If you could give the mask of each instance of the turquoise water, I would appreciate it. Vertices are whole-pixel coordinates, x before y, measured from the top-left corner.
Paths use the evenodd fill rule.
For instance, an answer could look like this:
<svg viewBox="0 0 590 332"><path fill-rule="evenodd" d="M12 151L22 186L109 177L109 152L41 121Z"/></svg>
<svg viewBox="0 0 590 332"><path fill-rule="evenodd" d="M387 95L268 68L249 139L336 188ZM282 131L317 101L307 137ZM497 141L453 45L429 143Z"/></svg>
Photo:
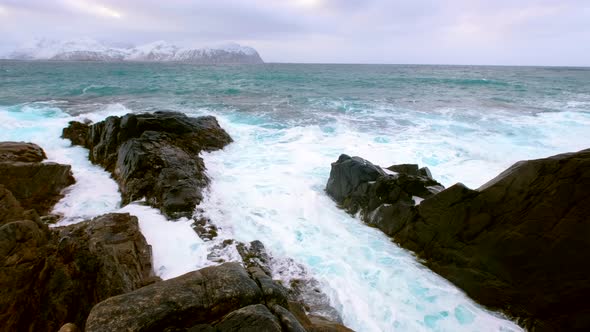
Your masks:
<svg viewBox="0 0 590 332"><path fill-rule="evenodd" d="M207 254L225 237L245 241L262 240L274 256L273 271L276 278L316 278L346 324L359 331L516 331L519 327L495 314L480 308L452 285L421 266L410 253L397 247L384 235L337 209L323 191L331 165L341 153L361 156L383 165L412 162L430 167L435 177L448 186L459 181L476 188L516 161L587 148L590 144L590 69L568 68L268 64L257 66L196 66L176 64L0 62L0 140L29 140L42 145L51 160L72 164L77 183L55 209L69 223L118 209L120 202L116 186L100 168L90 165L83 149L70 147L67 141L59 139L60 130L72 119L100 120L108 115L167 109L195 115L214 114L236 141L223 150L203 155L212 182L202 207L220 229L220 239L206 244L193 234L188 221L168 222L153 209L135 204L123 209L139 216L143 234L153 246L156 272L166 279L200 267L215 264ZM237 258L234 248L218 254L229 260Z"/></svg>

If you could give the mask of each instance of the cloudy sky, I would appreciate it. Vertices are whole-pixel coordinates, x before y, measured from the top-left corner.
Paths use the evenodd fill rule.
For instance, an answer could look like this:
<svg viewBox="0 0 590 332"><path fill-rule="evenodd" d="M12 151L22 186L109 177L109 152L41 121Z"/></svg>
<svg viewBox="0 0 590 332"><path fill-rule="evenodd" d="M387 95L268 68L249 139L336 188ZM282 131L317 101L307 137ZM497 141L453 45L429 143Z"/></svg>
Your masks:
<svg viewBox="0 0 590 332"><path fill-rule="evenodd" d="M63 40L87 37L118 45L137 44L159 40L164 40L187 46L233 41L255 47L266 62L384 63L568 65L590 66L590 0L319 0L42 0L0 0L0 51L5 51L36 38L46 38Z"/></svg>

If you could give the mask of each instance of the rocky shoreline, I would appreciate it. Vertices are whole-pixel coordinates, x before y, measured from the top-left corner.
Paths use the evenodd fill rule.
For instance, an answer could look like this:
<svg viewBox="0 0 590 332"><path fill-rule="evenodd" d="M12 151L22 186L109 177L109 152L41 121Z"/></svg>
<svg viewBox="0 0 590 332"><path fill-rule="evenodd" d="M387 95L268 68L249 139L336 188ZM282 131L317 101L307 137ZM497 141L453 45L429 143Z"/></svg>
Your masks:
<svg viewBox="0 0 590 332"><path fill-rule="evenodd" d="M47 227L60 216L50 215L53 206L74 181L70 166L46 162L45 152L36 144L0 141L0 331L254 331L348 331L314 279L294 279L289 285L273 279L272 259L261 242L241 243L231 239L219 240L210 255L210 260L219 263L166 281L154 275L151 248L140 231L137 218L127 213L110 213L66 227ZM399 245L416 253L430 269L451 281L479 303L504 312L530 331L584 330L590 328L590 307L585 300L590 291L585 261L590 255L587 250L590 239L590 149L537 160L519 162L476 191L457 183L446 189L434 179L428 169L409 164L380 167L361 158L342 155L333 165L325 191L340 207L387 234ZM195 232L205 241L216 241L217 229L214 223L202 217L198 205L209 182L200 152L221 149L233 141L213 117L192 118L176 111L113 116L97 123L72 122L63 131L63 137L89 150L89 160L107 170L118 184L124 205L145 198L145 203L158 209L169 219L193 218ZM239 254L240 262L225 262L215 253L231 247Z"/></svg>
<svg viewBox="0 0 590 332"><path fill-rule="evenodd" d="M590 330L590 306L586 300L590 293L590 270L585 263L590 257L590 155L590 149L577 152L558 155L542 159L519 162L477 190L470 189L459 183L445 189L434 180L427 169L419 169L417 165L398 165L382 168L361 158L343 155L333 163L326 191L340 207L353 214L359 213L362 220L369 225L379 228L401 246L414 252L431 269L464 290L471 298L488 307L502 311L530 331Z"/></svg>
<svg viewBox="0 0 590 332"><path fill-rule="evenodd" d="M261 242L246 244L231 240L223 241L223 245L235 245L243 261L239 263L229 262L195 271L163 281L153 274L151 248L139 230L137 218L126 213L111 213L65 227L48 227L47 223L60 217L48 215L53 205L62 197L62 191L74 182L70 166L43 162L46 153L33 143L0 142L0 290L0 330L5 331L209 331L352 331L340 323L339 317L317 316L312 313L333 310L323 295L306 296L305 291L314 287L313 280L307 285L283 285L271 277L270 258ZM119 186L124 204L143 198L169 218L192 217L208 183L200 152L221 149L233 140L212 117L191 118L176 112L157 112L108 118L95 124L74 122L64 129L63 137L89 149L89 159L109 171ZM207 220L195 218L195 230L205 241L216 237L215 226ZM307 304L303 298L316 299ZM323 306L321 311L313 306Z"/></svg>

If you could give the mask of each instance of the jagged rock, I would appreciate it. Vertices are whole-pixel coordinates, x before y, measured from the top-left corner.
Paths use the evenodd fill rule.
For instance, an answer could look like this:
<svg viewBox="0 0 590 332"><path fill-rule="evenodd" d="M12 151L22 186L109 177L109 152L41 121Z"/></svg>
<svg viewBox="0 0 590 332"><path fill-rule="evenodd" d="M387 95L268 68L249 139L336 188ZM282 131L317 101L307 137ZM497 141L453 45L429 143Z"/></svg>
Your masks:
<svg viewBox="0 0 590 332"><path fill-rule="evenodd" d="M350 157L342 154L338 160L332 164L332 168L326 189L327 193L343 208L351 214L355 214L360 211L362 220L368 224L376 227L389 235L395 234L410 219L415 215L416 198L423 199L431 197L443 189L442 185L430 177L430 171L426 168L419 169L418 165L410 164L394 165L386 168L396 174L388 174L379 167L359 157Z"/></svg>
<svg viewBox="0 0 590 332"><path fill-rule="evenodd" d="M71 140L72 145L86 146L89 144L88 139L89 135L90 123L83 123L75 121L70 121L68 127L63 129L62 134L62 138L67 138Z"/></svg>
<svg viewBox="0 0 590 332"><path fill-rule="evenodd" d="M101 165L113 175L120 187L124 204L145 197L150 205L158 208L169 217L175 218L183 216L190 217L202 197L201 191L208 183L203 162L198 155L201 151L210 151L220 149L231 142L231 138L219 125L214 117L209 116L194 118L175 112L156 112L152 114L128 114L122 117L112 116L89 127L84 147L89 149L89 157L92 162ZM64 129L63 137L70 138L74 144L83 143L79 138L81 134L78 129L83 125L74 122Z"/></svg>
<svg viewBox="0 0 590 332"><path fill-rule="evenodd" d="M332 164L330 175L326 189L327 193L339 204L343 204L346 198L349 197L362 184L377 180L381 176L385 175L385 173L382 169L359 157L352 157L342 154L336 162Z"/></svg>
<svg viewBox="0 0 590 332"><path fill-rule="evenodd" d="M32 143L12 142L0 142L0 184L10 191L24 209L35 209L39 214L43 215L48 213L56 202L64 196L61 193L62 190L75 182L69 165L65 165L54 163L41 163L42 160L46 158L44 151L38 146Z"/></svg>
<svg viewBox="0 0 590 332"><path fill-rule="evenodd" d="M590 305L587 300L590 295L590 270L584 263L590 259L590 200L590 149L578 152L553 156L548 158L519 162L477 190L472 190L461 184L457 184L423 201L399 222L400 214L392 211L382 218L398 219L397 225L388 232L398 244L415 252L429 267L461 288L475 300L489 307L500 310L517 319L519 324L531 331L590 330Z"/></svg>
<svg viewBox="0 0 590 332"><path fill-rule="evenodd" d="M127 214L108 214L89 221L61 228L49 229L35 215L24 213L23 218L34 219L10 222L0 226L0 325L3 329L13 331L57 331L64 323L71 322L83 327L87 315L93 305L109 297L136 289L153 280L151 261L151 250L139 230L137 219Z"/></svg>
<svg viewBox="0 0 590 332"><path fill-rule="evenodd" d="M216 326L218 331L229 332L258 332L262 331L275 332L273 331L279 332L283 331L277 317L274 316L265 305L259 304L254 305L250 305L234 311L225 316Z"/></svg>

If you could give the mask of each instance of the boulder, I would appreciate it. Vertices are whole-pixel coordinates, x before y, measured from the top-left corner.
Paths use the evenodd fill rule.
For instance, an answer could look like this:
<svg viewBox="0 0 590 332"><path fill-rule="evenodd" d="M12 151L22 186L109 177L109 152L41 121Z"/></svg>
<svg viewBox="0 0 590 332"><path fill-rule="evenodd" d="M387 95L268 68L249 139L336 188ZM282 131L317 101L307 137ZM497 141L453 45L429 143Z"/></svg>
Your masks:
<svg viewBox="0 0 590 332"><path fill-rule="evenodd" d="M287 301L287 292L279 283L275 282L258 267L252 266L247 270L238 263L230 262L216 266L208 267L171 279L155 283L132 292L110 298L96 305L92 310L86 323L86 332L127 330L134 331L289 331L297 332L309 330L315 326L308 318L300 303ZM335 322L333 326L341 326Z"/></svg>
<svg viewBox="0 0 590 332"><path fill-rule="evenodd" d="M282 332L281 326L279 320L270 311L265 305L259 304L254 305L250 305L234 311L225 316L216 326L218 331L231 332L258 332L262 331L275 332Z"/></svg>
<svg viewBox="0 0 590 332"><path fill-rule="evenodd" d="M220 319L227 314L233 311L249 305L261 303L263 296L260 288L250 277L244 268L236 263L225 263L215 267L209 267L144 287L132 292L110 298L96 305L91 311L86 324L86 332L131 330L135 331L162 331L168 328L186 328L199 324L208 323Z"/></svg>
<svg viewBox="0 0 590 332"><path fill-rule="evenodd" d="M0 142L0 161L5 162L40 162L47 158L45 153L42 148L37 145L32 143L18 142Z"/></svg>
<svg viewBox="0 0 590 332"><path fill-rule="evenodd" d="M590 330L590 305L587 300L590 295L590 270L584 263L590 259L590 193L590 149L578 152L558 155L542 159L519 162L477 190L470 189L459 183L424 200L388 233L398 244L415 252L429 267L461 288L476 301L491 308L502 310L524 327L532 331ZM399 219L400 215L390 211L389 219Z"/></svg>
<svg viewBox="0 0 590 332"><path fill-rule="evenodd" d="M44 151L38 146L32 143L10 142L2 142L0 145L0 182L6 189L10 191L24 209L35 209L41 216L49 213L53 206L63 197L62 190L75 182L69 165L64 165L50 162L44 163L40 162L46 158Z"/></svg>
<svg viewBox="0 0 590 332"><path fill-rule="evenodd" d="M208 183L203 162L199 155L200 151L211 151L223 148L232 141L231 137L220 127L216 119L210 116L194 118L175 112L157 112L149 114L128 114L122 117L113 116L87 127L87 136L83 134L85 124L73 122L63 131L63 137L71 139L73 144L80 144L89 149L89 159L94 163L102 166L111 173L119 185L124 204L141 199L145 197L150 205L158 208L167 216L172 218L192 216L195 207L202 199L201 191Z"/></svg>
<svg viewBox="0 0 590 332"><path fill-rule="evenodd" d="M152 280L151 249L140 232L136 218L126 214L110 214L95 218L94 220L60 228L49 229L34 215L22 215L33 220L21 220L6 223L0 227L0 324L3 330L18 331L56 331L66 323L71 322L82 327L89 312L93 305L112 296L131 291L144 285Z"/></svg>
<svg viewBox="0 0 590 332"><path fill-rule="evenodd" d="M349 213L354 214L361 212L361 219L368 224L378 228L388 235L393 235L410 219L415 215L415 208L417 201L431 197L445 188L432 178L427 168L419 168L418 165L410 164L395 165L388 167L387 171L359 157L350 157L346 155L341 155L337 162L333 162L326 191L337 203Z"/></svg>

